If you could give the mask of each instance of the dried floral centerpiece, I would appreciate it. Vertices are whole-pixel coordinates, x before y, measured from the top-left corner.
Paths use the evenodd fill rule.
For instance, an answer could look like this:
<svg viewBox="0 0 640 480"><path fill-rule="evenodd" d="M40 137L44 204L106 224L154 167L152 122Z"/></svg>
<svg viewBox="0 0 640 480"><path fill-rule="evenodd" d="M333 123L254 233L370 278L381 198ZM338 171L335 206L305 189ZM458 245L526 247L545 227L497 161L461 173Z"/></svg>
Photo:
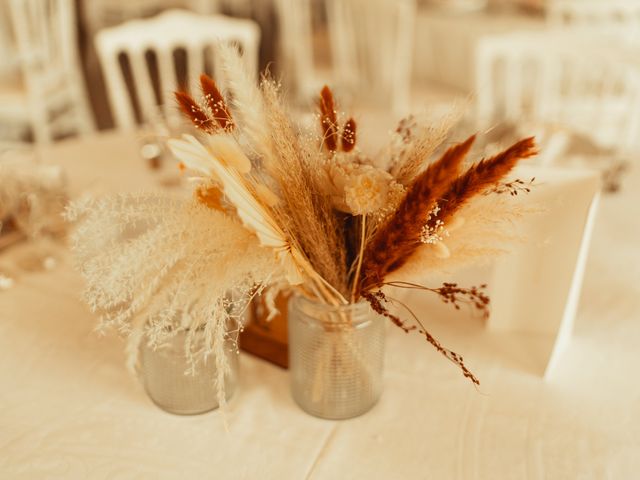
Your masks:
<svg viewBox="0 0 640 480"><path fill-rule="evenodd" d="M64 238L66 234L66 225L61 217L68 198L67 186L63 170L59 166L39 164L31 157L23 158L20 154L19 158L0 158L0 252L24 240L29 240L31 244L12 256L12 262L19 270L28 271L50 270L57 265L54 243ZM0 291L13 287L19 274L10 266L4 267L0 268Z"/></svg>
<svg viewBox="0 0 640 480"><path fill-rule="evenodd" d="M227 369L221 345L241 327L228 308L232 291L235 304L243 302L262 290L269 299L286 287L311 303L339 310L323 327L328 332L340 323L348 329L356 315L347 312L351 306L364 304L408 332L415 330L452 362L475 384L479 383L460 356L439 344L416 316L405 320L388 308L392 299L383 287L417 288L434 293L457 307L466 301L485 311L490 301L480 288L462 288L451 282L432 289L411 282L418 271L443 269L468 263L500 250L500 243L509 239L509 222L520 213L508 200L509 186L501 183L519 160L535 154L533 138L525 139L494 156L465 167L464 162L475 137L453 146L431 164L428 160L445 139L448 125L422 126L409 117L400 124L383 158L369 158L358 148L356 120L342 117L327 86L322 90L318 102L320 128L315 133L299 130L287 114L276 83L266 78L259 87L251 80L233 47L220 49L230 102L208 76L201 76L202 103L184 91L175 93L181 109L200 132L199 138L189 135L169 141L169 147L195 181L194 199L182 201L151 195L102 199L71 207L69 217L86 217L75 236L77 254L88 283L87 298L94 309L103 312L103 325L113 325L132 336L132 353L145 333L154 343L176 331L169 326L179 310L190 333L200 327L205 333L204 355L214 355L221 373ZM118 240L133 225L138 229L123 242Z"/></svg>
<svg viewBox="0 0 640 480"><path fill-rule="evenodd" d="M11 244L15 239L26 238L35 238L44 236L59 237L64 235L65 226L60 216L67 199L67 192L64 174L61 168L51 165L40 165L28 158L19 158L15 159L1 159L0 164L0 249Z"/></svg>

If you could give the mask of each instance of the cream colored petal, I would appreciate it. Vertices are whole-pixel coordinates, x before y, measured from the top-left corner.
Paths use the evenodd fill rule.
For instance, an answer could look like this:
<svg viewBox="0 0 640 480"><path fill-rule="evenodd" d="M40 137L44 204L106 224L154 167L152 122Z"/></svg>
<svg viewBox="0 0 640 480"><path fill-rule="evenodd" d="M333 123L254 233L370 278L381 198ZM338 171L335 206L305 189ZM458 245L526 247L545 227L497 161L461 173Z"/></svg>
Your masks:
<svg viewBox="0 0 640 480"><path fill-rule="evenodd" d="M188 169L196 171L208 176L213 175L213 161L208 151L191 135L183 135L182 139L169 139L167 143L170 150L176 158L182 162Z"/></svg>
<svg viewBox="0 0 640 480"><path fill-rule="evenodd" d="M242 174L248 174L252 168L251 163L234 138L226 134L217 134L209 137L209 148L212 154L228 166L232 167Z"/></svg>
<svg viewBox="0 0 640 480"><path fill-rule="evenodd" d="M257 184L255 188L257 194L264 203L271 207L272 207L278 204L280 201L279 197L269 189L266 185L262 184Z"/></svg>

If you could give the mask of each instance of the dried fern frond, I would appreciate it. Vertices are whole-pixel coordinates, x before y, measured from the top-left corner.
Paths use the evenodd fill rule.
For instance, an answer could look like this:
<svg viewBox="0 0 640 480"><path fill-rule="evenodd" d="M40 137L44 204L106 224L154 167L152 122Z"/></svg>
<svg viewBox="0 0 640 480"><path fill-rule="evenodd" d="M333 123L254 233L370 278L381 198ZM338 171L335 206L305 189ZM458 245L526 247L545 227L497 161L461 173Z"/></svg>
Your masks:
<svg viewBox="0 0 640 480"><path fill-rule="evenodd" d="M474 141L476 136L472 136L464 142L451 148L436 162L430 165L411 185L396 211L384 225L380 227L365 249L364 260L362 268L363 276L359 292L366 291L381 285L385 277L406 263L420 244L421 231L434 204L447 189L448 185L454 180L458 173L460 166Z"/></svg>

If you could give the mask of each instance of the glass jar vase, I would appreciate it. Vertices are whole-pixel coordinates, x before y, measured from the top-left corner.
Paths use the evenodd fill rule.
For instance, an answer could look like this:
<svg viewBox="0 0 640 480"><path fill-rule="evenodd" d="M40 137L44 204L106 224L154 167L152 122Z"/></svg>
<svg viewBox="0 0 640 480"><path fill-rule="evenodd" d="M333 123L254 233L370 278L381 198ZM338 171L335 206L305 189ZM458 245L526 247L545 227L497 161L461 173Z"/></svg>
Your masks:
<svg viewBox="0 0 640 480"><path fill-rule="evenodd" d="M191 364L187 356L185 343L187 332L183 330L171 336L167 342L154 347L143 341L140 347L140 376L146 392L154 403L167 412L183 415L190 415L204 413L219 407L216 383L217 370L215 357L213 353L206 358L199 352L202 348L205 339L202 331L196 332L194 340L195 354L194 359L195 365ZM229 368L224 377L224 387L225 397L228 401L236 389L238 372L238 355L232 343L227 341L224 351Z"/></svg>
<svg viewBox="0 0 640 480"><path fill-rule="evenodd" d="M293 398L303 410L315 416L327 419L346 419L363 414L375 405L381 395L384 357L384 319L373 311L366 302L337 306L315 302L301 296L293 296L289 302L289 365Z"/></svg>

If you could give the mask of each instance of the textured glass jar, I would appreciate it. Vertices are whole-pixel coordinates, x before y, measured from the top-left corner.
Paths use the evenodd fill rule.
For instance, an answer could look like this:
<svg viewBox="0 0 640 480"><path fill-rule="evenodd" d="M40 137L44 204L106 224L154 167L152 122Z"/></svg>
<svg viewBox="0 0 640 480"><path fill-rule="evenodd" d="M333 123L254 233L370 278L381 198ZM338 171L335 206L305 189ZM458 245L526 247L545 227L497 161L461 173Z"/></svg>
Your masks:
<svg viewBox="0 0 640 480"><path fill-rule="evenodd" d="M186 356L185 343L186 331L176 333L168 342L154 348L143 341L140 348L141 379L148 394L154 403L164 410L176 414L187 415L203 413L218 408L217 389L215 383L217 371L214 353L205 360L202 355L196 355L195 369L192 374L189 370L191 366ZM236 388L238 371L238 355L230 342L224 346L229 370L225 376L225 399L229 399ZM203 345L203 332L198 332L195 339L196 350Z"/></svg>
<svg viewBox="0 0 640 480"><path fill-rule="evenodd" d="M293 398L304 411L319 417L329 419L344 419L361 415L373 407L381 395L384 357L384 321L365 302L336 307L314 302L300 296L293 296L289 303L289 365Z"/></svg>

